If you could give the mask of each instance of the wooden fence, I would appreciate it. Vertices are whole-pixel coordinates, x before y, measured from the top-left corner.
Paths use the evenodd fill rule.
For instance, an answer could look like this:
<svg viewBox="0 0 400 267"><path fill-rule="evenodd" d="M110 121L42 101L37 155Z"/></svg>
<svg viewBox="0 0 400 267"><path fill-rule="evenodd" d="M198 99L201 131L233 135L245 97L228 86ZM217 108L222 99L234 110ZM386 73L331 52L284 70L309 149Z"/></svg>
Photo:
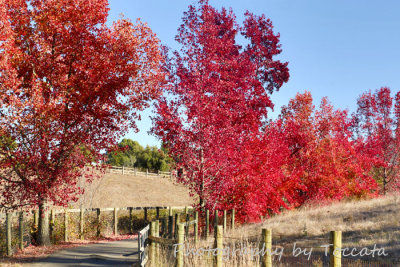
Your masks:
<svg viewBox="0 0 400 267"><path fill-rule="evenodd" d="M155 173L149 172L148 168L144 173L144 171L140 171L136 168L122 167L116 166L112 166L107 169L107 172L112 173L126 175L131 175L149 177L160 177L172 179L174 176L174 171L172 172L167 172L159 171Z"/></svg>
<svg viewBox="0 0 400 267"><path fill-rule="evenodd" d="M196 266L237 266L226 262L225 250L230 251L232 243L227 243L225 239L240 243L243 242L243 239L229 236L228 227L227 223L228 219L227 214L230 215L231 222L229 226L230 230L235 227L234 210L230 211L216 211L212 227L210 228L210 223L209 212L205 211L200 219L198 211L190 214L186 210L184 214L176 214L174 220L172 215L166 216L152 221L150 225L150 234L148 238L150 244L149 249L149 266L175 266L180 267L193 265L193 258L189 259L185 255L187 247L189 252L194 249L208 249L202 245L213 241L211 259L209 254L197 261ZM331 266L335 267L348 266L400 266L400 265L393 265L371 260L362 261L352 258L342 257L342 252L346 250L342 248L342 231L331 231L324 242L330 244L329 249L321 254L311 255L311 259L297 255L285 255L282 261L276 254L277 249L281 248L283 253L283 247L276 245L273 246L272 229L266 228L262 228L257 236L252 236L254 244L260 253L255 256L257 260L253 261L252 266L270 267L275 266ZM210 230L213 229L213 239L209 241L210 234ZM177 253L173 257L169 256L173 251ZM193 232L189 231L193 225ZM314 248L321 249L321 245ZM223 214L222 218L217 215ZM204 239L200 241L201 235ZM309 249L313 247L306 247Z"/></svg>
<svg viewBox="0 0 400 267"><path fill-rule="evenodd" d="M63 221L62 225L63 229L63 241L67 242L70 240L71 222L70 216L75 213L78 220L75 225L79 225L79 238L84 240L84 233L86 229L84 227L87 212L95 212L97 224L96 232L96 236L99 237L102 235L100 225L104 219L103 215L112 212L112 223L111 221L113 235L118 235L119 233L118 224L119 214L122 210L129 214L129 225L132 226L133 220L133 211L143 211L143 219L145 222L150 220L149 211L153 209L153 218L160 218L162 212L177 212L192 209L192 207L184 207L178 206L168 207L160 206L158 207L137 207L115 208L96 208L74 209L52 209L49 214L50 230L52 236L55 229L55 220L56 216L61 217ZM5 242L5 250L7 256L12 256L14 249L12 244L18 243L17 248L22 249L31 241L24 240L24 233L31 233L37 231L38 225L39 214L38 210L33 210L29 211L24 211L0 214L0 221L4 221ZM26 222L29 220L33 223L28 227ZM134 229L130 228L129 232L134 234ZM12 226L16 226L15 219L18 219L17 227ZM2 243L4 240L0 240Z"/></svg>
<svg viewBox="0 0 400 267"><path fill-rule="evenodd" d="M170 210L169 216L166 216L160 220L153 220L150 225L150 234L148 238L150 242L150 256L141 258L141 263L143 267L149 258L151 266L159 266L160 260L160 245L169 246L177 246L177 251L175 266L179 267L183 266L183 250L182 248L183 244L189 240L189 228L193 226L193 236L192 240L196 246L199 239L199 213L196 211L190 213L187 207L183 214L176 214L172 217L172 210ZM221 239L217 238L222 237L224 232L226 232L227 226L227 219L228 212L224 209L221 224L220 226L219 211L215 211L213 224L217 248L223 245ZM210 233L210 214L209 210L206 210L204 218L204 223L203 234L205 238L208 238ZM235 211L234 209L230 211L231 221L230 226L233 230L235 225ZM223 259L218 257L217 262ZM140 242L146 243L144 240Z"/></svg>

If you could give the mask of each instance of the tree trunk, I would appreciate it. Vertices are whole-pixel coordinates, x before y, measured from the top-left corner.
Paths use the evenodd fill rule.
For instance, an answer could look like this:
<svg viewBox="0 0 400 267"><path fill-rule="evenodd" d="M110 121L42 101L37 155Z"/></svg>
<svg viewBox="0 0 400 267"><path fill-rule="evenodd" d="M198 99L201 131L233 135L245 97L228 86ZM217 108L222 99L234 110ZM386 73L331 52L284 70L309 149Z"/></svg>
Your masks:
<svg viewBox="0 0 400 267"><path fill-rule="evenodd" d="M201 179L200 192L199 197L199 201L200 209L202 209L204 205L203 193L204 189L204 164L203 149L201 149L200 152L200 157L201 161L200 165Z"/></svg>
<svg viewBox="0 0 400 267"><path fill-rule="evenodd" d="M50 246L51 244L50 238L49 217L49 211L47 205L47 201L43 199L39 205L39 217L38 238L38 245L43 246Z"/></svg>
<svg viewBox="0 0 400 267"><path fill-rule="evenodd" d="M384 195L386 195L387 187L387 170L388 169L384 168L384 172L383 183L383 187Z"/></svg>

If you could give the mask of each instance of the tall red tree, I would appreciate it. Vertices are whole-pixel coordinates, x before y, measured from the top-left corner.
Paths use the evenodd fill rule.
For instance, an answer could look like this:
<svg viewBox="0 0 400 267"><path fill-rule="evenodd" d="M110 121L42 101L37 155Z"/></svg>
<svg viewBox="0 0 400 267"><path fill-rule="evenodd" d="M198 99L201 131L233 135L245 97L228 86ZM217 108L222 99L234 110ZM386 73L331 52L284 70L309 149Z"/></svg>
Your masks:
<svg viewBox="0 0 400 267"><path fill-rule="evenodd" d="M281 87L283 83L288 81L289 76L287 64L273 58L280 53L279 34L274 33L271 21L263 16L255 16L247 11L243 26L239 26L232 11L224 8L220 11L209 5L207 1L201 1L195 6L189 6L189 10L184 13L183 23L176 38L182 49L174 52L166 67L170 73L169 82L165 90L165 95L156 105L157 115L154 119L153 133L160 137L177 163L177 168L184 168L185 174L180 180L189 186L194 194L200 197L200 206L204 206L212 210L222 205L221 195L233 185L233 166L237 167L247 142L259 133L263 121L267 115L268 109L273 107L269 94ZM236 41L240 33L249 43L244 47L240 46Z"/></svg>
<svg viewBox="0 0 400 267"><path fill-rule="evenodd" d="M283 209L289 209L299 205L299 201L297 191L306 189L301 183L300 176L297 169L289 169L292 164L291 151L284 132L281 129L281 120L274 121L270 121L266 124L261 133L255 134L252 138L242 145L238 158L234 163L236 163L230 171L232 182L228 184L228 190L214 192L218 195L223 208L228 209L235 208L237 211L237 218L241 221L255 221L259 220L260 216L269 216L273 214L278 213Z"/></svg>
<svg viewBox="0 0 400 267"><path fill-rule="evenodd" d="M317 110L312 102L312 96L308 91L303 94L299 94L289 102L288 106L282 108L281 118L283 122L283 130L286 136L292 159L287 167L292 171L297 170L300 176L300 184L304 187L298 192L298 205L311 200L317 201L338 200L348 197L361 197L375 194L376 184L370 173L373 166L374 160L367 155L360 153L359 144L362 140L353 140L351 128L352 122L346 111L334 110L325 97L322 101L320 106Z"/></svg>
<svg viewBox="0 0 400 267"><path fill-rule="evenodd" d="M113 145L130 127L136 128L135 122L139 117L137 112L148 106L148 101L159 96L159 85L164 77L160 64L162 60L158 40L149 28L139 21L135 24L123 18L109 27L105 24L109 9L107 0L0 0L0 127L2 135L0 141L0 169L1 206L5 208L14 208L24 205L38 205L40 210L39 231L39 244L49 244L47 208L48 204L65 205L81 192L76 184L85 164L98 161L101 157L101 152Z"/></svg>
<svg viewBox="0 0 400 267"><path fill-rule="evenodd" d="M364 145L361 149L363 153L367 154L374 158L377 162L374 171L374 175L381 187L383 193L394 190L400 190L400 132L399 128L400 116L400 91L392 98L390 88L383 87L373 93L370 91L361 95L358 101L358 109L355 115L355 129L356 135L365 140Z"/></svg>

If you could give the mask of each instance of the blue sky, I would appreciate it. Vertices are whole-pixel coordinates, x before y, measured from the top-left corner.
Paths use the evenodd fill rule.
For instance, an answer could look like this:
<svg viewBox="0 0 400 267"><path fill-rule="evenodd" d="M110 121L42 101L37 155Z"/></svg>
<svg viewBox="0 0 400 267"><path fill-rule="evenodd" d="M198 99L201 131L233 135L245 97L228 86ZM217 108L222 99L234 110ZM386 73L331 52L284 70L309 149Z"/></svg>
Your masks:
<svg viewBox="0 0 400 267"><path fill-rule="evenodd" d="M245 1L227 0L209 1L215 7L231 7L236 15L239 23L243 22L243 13L247 10L259 15L264 14L272 20L275 30L281 34L282 53L279 59L289 62L290 81L271 96L275 106L274 116L280 111L280 107L285 104L299 92L310 91L317 105L322 97L327 96L336 108L347 109L351 112L355 111L357 98L364 92L370 89L374 90L386 85L394 92L400 91L400 1L334 0L336 1L306 0L249 0ZM134 21L138 18L147 23L157 35L163 44L175 49L177 45L174 39L181 21L184 12L192 1L174 0L166 1L158 0L110 0L110 9L109 21L118 20L120 13ZM131 132L126 137L136 140L143 145L159 145L159 141L147 133L151 126L151 108L142 113L142 121L138 122L140 132L136 134Z"/></svg>

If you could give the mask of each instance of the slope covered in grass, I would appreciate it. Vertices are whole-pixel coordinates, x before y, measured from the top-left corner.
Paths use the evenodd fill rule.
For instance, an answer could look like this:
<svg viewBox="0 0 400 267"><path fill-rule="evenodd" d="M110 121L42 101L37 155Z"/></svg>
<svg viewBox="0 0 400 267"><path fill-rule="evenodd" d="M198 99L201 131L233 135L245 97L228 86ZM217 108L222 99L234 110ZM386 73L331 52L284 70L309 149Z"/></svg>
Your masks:
<svg viewBox="0 0 400 267"><path fill-rule="evenodd" d="M329 244L329 232L334 230L337 231L342 231L342 248L350 248L344 253L349 254L354 247L356 249L353 254L357 254L357 257L345 257L345 261L354 262L357 260L373 262L389 263L389 266L400 266L400 195L391 195L375 199L358 201L341 202L323 206L312 205L295 210L286 211L281 214L272 217L260 223L255 224L245 225L233 231L228 231L226 236L228 240L242 240L242 242L251 242L261 236L261 228L271 228L273 232L273 245L281 246L285 248L285 253L292 254L294 243L298 247L305 249L313 249L313 255L323 255L326 248L320 246ZM384 248L385 252L388 256L378 256L377 250L374 255L360 255L362 248L368 248L370 254L375 245L376 248Z"/></svg>
<svg viewBox="0 0 400 267"><path fill-rule="evenodd" d="M182 206L191 205L193 202L186 187L178 184L169 179L161 177L151 177L128 175L106 173L98 179L96 179L90 184L86 183L83 185L85 192L80 198L78 202L71 205L78 208L81 204L86 208L98 207L102 208L111 207L134 207L157 206Z"/></svg>

